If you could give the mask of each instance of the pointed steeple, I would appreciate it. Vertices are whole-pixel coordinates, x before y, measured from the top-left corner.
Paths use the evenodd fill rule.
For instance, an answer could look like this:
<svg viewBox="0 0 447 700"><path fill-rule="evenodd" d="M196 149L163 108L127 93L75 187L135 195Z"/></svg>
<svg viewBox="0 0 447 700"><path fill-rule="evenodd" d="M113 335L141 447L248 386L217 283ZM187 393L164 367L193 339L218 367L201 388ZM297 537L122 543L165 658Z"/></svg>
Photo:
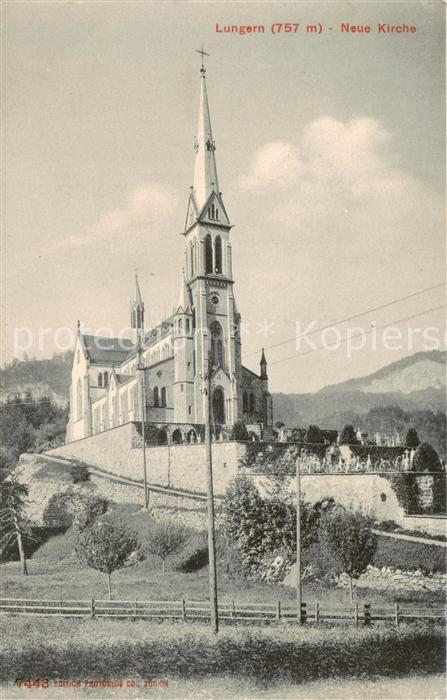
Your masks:
<svg viewBox="0 0 447 700"><path fill-rule="evenodd" d="M144 302L143 302L137 274L135 272L135 297L131 304L131 329L139 331L143 331L144 327Z"/></svg>
<svg viewBox="0 0 447 700"><path fill-rule="evenodd" d="M267 370L267 362L265 357L264 348L262 348L261 358L260 363L260 367L261 371L260 375L261 379L268 379Z"/></svg>
<svg viewBox="0 0 447 700"><path fill-rule="evenodd" d="M186 283L185 275L183 269L182 274L182 279L177 307L177 312L186 312L190 307L189 292Z"/></svg>
<svg viewBox="0 0 447 700"><path fill-rule="evenodd" d="M198 209L202 210L209 197L212 192L219 193L219 189L215 156L215 145L212 133L205 74L206 70L202 63L201 72L201 80L198 127L197 136L195 147L196 153L193 191Z"/></svg>
<svg viewBox="0 0 447 700"><path fill-rule="evenodd" d="M140 289L139 284L137 273L135 273L135 300L137 305L139 305L143 306L143 303Z"/></svg>

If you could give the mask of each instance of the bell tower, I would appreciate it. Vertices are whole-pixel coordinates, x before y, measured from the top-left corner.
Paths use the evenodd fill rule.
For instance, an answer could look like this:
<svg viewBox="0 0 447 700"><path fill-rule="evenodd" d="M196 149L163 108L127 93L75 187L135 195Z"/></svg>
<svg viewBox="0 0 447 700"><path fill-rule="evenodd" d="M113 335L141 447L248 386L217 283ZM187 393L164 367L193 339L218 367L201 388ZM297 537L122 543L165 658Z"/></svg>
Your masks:
<svg viewBox="0 0 447 700"><path fill-rule="evenodd" d="M194 178L189 197L184 231L186 254L185 282L192 301L193 313L195 370L194 401L196 422L203 422L202 376L209 360L212 364L212 404L215 422L231 425L237 420L237 391L240 372L240 354L236 350L235 326L239 321L234 299L233 288L230 232L232 227L223 200L222 193L219 188L216 161L216 146L212 131L206 83L206 69L202 62L200 73L200 93L198 126L194 149L195 155Z"/></svg>

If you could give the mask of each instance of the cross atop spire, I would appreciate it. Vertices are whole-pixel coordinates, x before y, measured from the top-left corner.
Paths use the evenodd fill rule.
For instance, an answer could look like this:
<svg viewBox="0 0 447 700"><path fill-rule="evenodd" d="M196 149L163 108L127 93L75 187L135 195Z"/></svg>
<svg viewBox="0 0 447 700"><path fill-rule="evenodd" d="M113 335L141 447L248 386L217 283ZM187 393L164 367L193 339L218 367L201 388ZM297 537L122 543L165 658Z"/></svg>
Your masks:
<svg viewBox="0 0 447 700"><path fill-rule="evenodd" d="M201 54L202 59L200 72L204 75L206 71L206 69L204 63L204 56L209 56L211 55L207 53L204 51L203 42L200 50L196 50L194 51L200 54Z"/></svg>

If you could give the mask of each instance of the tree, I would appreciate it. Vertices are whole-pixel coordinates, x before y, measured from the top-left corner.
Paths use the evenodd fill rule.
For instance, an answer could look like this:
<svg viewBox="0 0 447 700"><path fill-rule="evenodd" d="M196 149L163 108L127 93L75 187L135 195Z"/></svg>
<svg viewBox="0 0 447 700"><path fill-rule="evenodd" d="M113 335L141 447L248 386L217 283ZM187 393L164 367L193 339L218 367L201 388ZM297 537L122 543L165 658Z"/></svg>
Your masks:
<svg viewBox="0 0 447 700"><path fill-rule="evenodd" d="M350 600L353 601L353 580L358 579L361 574L365 572L372 560L377 547L377 538L371 529L373 522L372 518L364 515L360 512L353 512L339 508L334 510L321 522L324 529L322 540L326 540L333 555L349 578Z"/></svg>
<svg viewBox="0 0 447 700"><path fill-rule="evenodd" d="M92 524L82 529L77 529L75 537L75 548L78 555L89 567L107 574L109 599L112 598L111 576L114 571L134 564L130 559L131 554L138 549L138 540L136 534L129 530L125 522L111 515L105 515L94 520Z"/></svg>
<svg viewBox="0 0 447 700"><path fill-rule="evenodd" d="M279 487L269 497L263 498L251 479L243 476L235 479L227 488L225 506L225 531L228 541L239 550L246 572L255 573L264 556L282 552L292 561L296 554L296 504L284 496ZM312 505L301 503L301 545L304 550L316 540L322 507L320 503Z"/></svg>
<svg viewBox="0 0 447 700"><path fill-rule="evenodd" d="M316 425L309 425L304 437L304 442L307 444L318 444L320 445L324 443L323 433L320 428Z"/></svg>
<svg viewBox="0 0 447 700"><path fill-rule="evenodd" d="M245 568L249 571L263 553L264 523L264 513L263 500L254 482L246 476L238 476L227 486L225 504L225 531L229 542L237 547L243 560Z"/></svg>
<svg viewBox="0 0 447 700"><path fill-rule="evenodd" d="M405 443L406 447L415 449L420 445L420 441L418 435L418 434L415 428L411 427L408 431L406 436Z"/></svg>
<svg viewBox="0 0 447 700"><path fill-rule="evenodd" d="M275 423L275 427L278 431L279 430L286 425L284 423L283 421L276 421Z"/></svg>
<svg viewBox="0 0 447 700"><path fill-rule="evenodd" d="M161 521L153 523L149 529L147 540L144 544L144 549L149 552L159 557L162 561L162 575L165 576L165 562L168 557L181 551L185 546L189 537L188 532L184 527L172 522Z"/></svg>
<svg viewBox="0 0 447 700"><path fill-rule="evenodd" d="M339 443L341 445L357 445L359 442L356 436L356 433L352 424L347 424L349 425L345 425L341 433Z"/></svg>
<svg viewBox="0 0 447 700"><path fill-rule="evenodd" d="M233 426L232 430L231 439L238 441L249 441L249 436L248 431L246 425L243 421L237 421Z"/></svg>
<svg viewBox="0 0 447 700"><path fill-rule="evenodd" d="M415 453L412 466L412 471L429 471L436 472L441 470L441 463L438 455L435 449L428 443L420 444Z"/></svg>
<svg viewBox="0 0 447 700"><path fill-rule="evenodd" d="M0 543L3 550L8 548L15 539L16 539L18 548L23 575L28 575L26 556L24 546L24 537L31 537L31 529L29 521L26 517L25 512L27 502L28 490L27 486L19 482L16 475L13 475L0 483Z"/></svg>

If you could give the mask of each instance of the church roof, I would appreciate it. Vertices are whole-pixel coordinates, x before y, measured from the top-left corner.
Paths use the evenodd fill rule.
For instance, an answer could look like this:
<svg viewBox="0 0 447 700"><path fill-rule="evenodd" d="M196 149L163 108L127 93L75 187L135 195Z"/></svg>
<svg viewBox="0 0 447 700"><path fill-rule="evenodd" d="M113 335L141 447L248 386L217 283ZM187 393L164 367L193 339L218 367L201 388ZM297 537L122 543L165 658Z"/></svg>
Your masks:
<svg viewBox="0 0 447 700"><path fill-rule="evenodd" d="M101 364L113 363L120 364L136 351L135 344L130 340L123 338L115 338L86 335L82 335L83 341L88 357L91 362Z"/></svg>
<svg viewBox="0 0 447 700"><path fill-rule="evenodd" d="M121 385L125 384L135 379L135 375L121 374L116 374L116 378L118 383Z"/></svg>

